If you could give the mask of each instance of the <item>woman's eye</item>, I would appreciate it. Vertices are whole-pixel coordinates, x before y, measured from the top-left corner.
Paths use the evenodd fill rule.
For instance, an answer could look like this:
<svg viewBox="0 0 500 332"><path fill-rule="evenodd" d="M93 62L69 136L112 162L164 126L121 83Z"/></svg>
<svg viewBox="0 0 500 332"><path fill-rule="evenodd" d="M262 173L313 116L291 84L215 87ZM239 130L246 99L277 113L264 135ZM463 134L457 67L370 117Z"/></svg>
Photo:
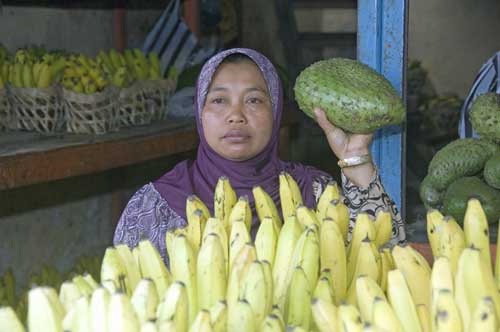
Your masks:
<svg viewBox="0 0 500 332"><path fill-rule="evenodd" d="M257 104L262 102L260 98L252 97L253 98L249 98L248 101L248 102L253 104Z"/></svg>
<svg viewBox="0 0 500 332"><path fill-rule="evenodd" d="M224 102L224 98L217 97L219 98L214 98L212 99L212 103L216 104L220 104Z"/></svg>

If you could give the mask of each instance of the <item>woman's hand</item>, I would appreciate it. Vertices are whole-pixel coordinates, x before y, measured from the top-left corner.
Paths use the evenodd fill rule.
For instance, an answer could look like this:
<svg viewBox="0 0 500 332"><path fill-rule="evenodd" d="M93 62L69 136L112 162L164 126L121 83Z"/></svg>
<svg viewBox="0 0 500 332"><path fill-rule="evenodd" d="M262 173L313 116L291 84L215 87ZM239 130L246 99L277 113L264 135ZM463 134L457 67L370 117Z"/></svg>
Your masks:
<svg viewBox="0 0 500 332"><path fill-rule="evenodd" d="M374 134L349 134L334 125L328 120L324 111L318 108L315 108L316 119L319 125L323 130L326 136L332 150L339 160L355 156L360 156L370 154L370 145ZM374 171L373 165L371 162L356 166L346 167L342 169L344 175L357 185L363 187L367 187L371 181Z"/></svg>

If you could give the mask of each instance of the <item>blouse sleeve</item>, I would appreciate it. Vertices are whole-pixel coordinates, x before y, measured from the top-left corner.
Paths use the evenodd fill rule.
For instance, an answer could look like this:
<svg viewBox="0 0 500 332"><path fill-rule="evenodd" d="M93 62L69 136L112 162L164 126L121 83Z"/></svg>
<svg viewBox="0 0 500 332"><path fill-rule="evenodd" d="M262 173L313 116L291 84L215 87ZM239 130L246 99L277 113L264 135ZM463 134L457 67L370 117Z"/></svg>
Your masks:
<svg viewBox="0 0 500 332"><path fill-rule="evenodd" d="M386 192L380 179L378 170L376 170L370 183L367 188L362 188L351 182L342 172L342 189L344 196L344 200L350 211L350 230L354 224L357 213L362 212L366 213L374 217L378 211L384 210L391 212L393 224L392 233L392 237L390 242L392 245L401 244L406 242L406 236L404 223L398 210L396 205Z"/></svg>
<svg viewBox="0 0 500 332"><path fill-rule="evenodd" d="M383 210L391 211L393 223L392 237L390 243L393 245L406 242L405 227L399 212L395 204L385 191L379 176L377 169L370 183L367 188L361 188L347 179L342 172L342 189L343 201L349 209L350 214L349 237L350 238L357 214L361 212L365 212L374 217L378 211ZM316 176L313 181L313 192L317 203L319 198L329 182L334 179L329 176Z"/></svg>
<svg viewBox="0 0 500 332"><path fill-rule="evenodd" d="M167 230L172 230L186 225L185 220L176 213L161 196L152 183L149 183L138 190L129 201L120 218L117 225L114 236L113 244L125 243L131 248L135 247L141 239L149 239L157 249L168 266L168 255L166 251L165 235Z"/></svg>

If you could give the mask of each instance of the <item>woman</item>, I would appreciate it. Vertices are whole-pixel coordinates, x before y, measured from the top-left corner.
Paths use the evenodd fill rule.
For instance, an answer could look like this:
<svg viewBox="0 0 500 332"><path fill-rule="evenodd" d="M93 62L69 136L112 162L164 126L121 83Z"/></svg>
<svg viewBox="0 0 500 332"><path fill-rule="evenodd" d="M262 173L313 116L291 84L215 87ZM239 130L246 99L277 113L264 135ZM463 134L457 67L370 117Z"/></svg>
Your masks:
<svg viewBox="0 0 500 332"><path fill-rule="evenodd" d="M131 247L135 247L140 239L149 238L168 264L165 242L165 231L186 226L185 205L188 196L195 193L213 212L213 194L218 178L223 175L227 176L238 196L247 195L252 205L253 217L253 235L258 225L251 191L253 186L260 185L273 199L279 208L279 175L282 170L288 172L299 184L305 206L313 207L331 177L326 173L309 166L278 160L278 143L280 123L283 107L282 87L276 70L268 59L254 50L240 48L223 51L211 58L203 67L198 79L195 105L197 126L200 140L196 161L182 161L159 179L142 187L130 200L119 221L114 238L115 243L126 243ZM356 214L362 211L374 215L380 209L390 209L394 221L392 242L405 242L404 225L394 204L384 191L377 172L369 157L369 146L373 135L348 135L331 124L321 110L316 109L317 121L324 131L332 150L340 161L344 161L346 165L342 170L342 187L345 201L351 212L351 228Z"/></svg>

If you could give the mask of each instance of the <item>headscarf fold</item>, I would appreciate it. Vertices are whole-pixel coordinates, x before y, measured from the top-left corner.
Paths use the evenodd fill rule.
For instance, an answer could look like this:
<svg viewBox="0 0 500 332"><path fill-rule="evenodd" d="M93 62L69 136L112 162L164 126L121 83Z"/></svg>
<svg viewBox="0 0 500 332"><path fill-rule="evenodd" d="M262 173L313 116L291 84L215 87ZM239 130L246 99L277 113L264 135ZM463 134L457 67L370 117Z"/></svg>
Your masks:
<svg viewBox="0 0 500 332"><path fill-rule="evenodd" d="M248 197L253 212L252 231L255 235L255 229L258 224L252 190L253 186L261 186L271 197L280 211L279 182L279 173L285 170L293 177L300 187L304 203L308 208L315 205L312 182L314 176L327 174L313 168L297 163L285 162L279 159L278 152L280 124L283 110L283 94L280 79L274 66L266 57L254 50L243 48L234 48L218 53L205 63L197 80L195 106L195 112L197 128L200 139L196 160L180 162L170 171L154 182L154 186L169 205L173 209L186 221L186 214L185 209L187 197L192 194L197 195L213 213L214 191L219 177L226 176L239 197L244 195ZM212 78L221 62L228 56L239 52L249 57L259 67L267 85L272 103L273 125L271 138L265 149L251 159L244 161L232 161L224 158L216 153L207 143L202 126L201 113Z"/></svg>

